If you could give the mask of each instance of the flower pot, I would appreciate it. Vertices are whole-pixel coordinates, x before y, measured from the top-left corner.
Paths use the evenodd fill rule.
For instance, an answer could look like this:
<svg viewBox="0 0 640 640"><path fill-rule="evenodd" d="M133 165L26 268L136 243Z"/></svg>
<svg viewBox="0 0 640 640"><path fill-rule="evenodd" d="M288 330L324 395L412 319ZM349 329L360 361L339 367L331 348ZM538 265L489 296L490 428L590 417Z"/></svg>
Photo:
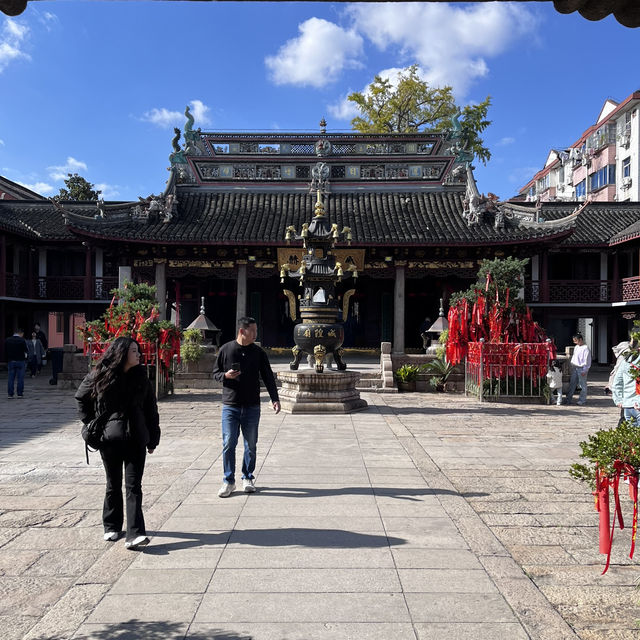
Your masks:
<svg viewBox="0 0 640 640"><path fill-rule="evenodd" d="M397 381L398 389L401 392L414 392L416 389L416 381L406 381L408 382Z"/></svg>

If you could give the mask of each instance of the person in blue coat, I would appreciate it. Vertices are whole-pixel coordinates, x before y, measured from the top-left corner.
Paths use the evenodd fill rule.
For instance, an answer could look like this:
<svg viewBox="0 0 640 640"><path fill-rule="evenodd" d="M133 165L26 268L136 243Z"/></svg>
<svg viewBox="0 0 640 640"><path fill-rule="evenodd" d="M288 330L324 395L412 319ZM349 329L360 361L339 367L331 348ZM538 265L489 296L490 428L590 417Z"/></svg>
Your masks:
<svg viewBox="0 0 640 640"><path fill-rule="evenodd" d="M630 348L623 356L624 358L618 367L613 379L611 390L613 403L623 410L624 418L637 424L640 417L640 394L637 393L636 382L636 370L640 371L640 343L633 338L630 343Z"/></svg>

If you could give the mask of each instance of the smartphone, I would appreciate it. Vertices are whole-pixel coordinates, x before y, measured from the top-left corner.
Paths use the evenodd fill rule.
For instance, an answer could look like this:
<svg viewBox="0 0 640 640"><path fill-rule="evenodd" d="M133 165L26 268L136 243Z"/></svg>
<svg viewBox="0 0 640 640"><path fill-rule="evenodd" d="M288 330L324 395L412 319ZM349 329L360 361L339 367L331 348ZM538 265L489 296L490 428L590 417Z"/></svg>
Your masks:
<svg viewBox="0 0 640 640"><path fill-rule="evenodd" d="M235 362L231 364L231 369L235 371L239 371L241 370L239 362Z"/></svg>

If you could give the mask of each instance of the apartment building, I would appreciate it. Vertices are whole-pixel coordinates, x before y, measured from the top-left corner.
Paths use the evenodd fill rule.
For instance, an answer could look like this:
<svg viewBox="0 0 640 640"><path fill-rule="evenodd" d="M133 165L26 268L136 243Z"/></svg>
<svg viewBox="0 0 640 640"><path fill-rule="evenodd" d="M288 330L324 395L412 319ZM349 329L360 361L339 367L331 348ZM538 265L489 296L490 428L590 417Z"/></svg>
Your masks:
<svg viewBox="0 0 640 640"><path fill-rule="evenodd" d="M606 100L594 124L584 131L576 141L566 148L550 150L543 168L534 175L519 191L519 199L527 201L551 202L558 201L584 201L588 199L594 202L636 202L640 200L640 91L636 91L619 103L610 99Z"/></svg>

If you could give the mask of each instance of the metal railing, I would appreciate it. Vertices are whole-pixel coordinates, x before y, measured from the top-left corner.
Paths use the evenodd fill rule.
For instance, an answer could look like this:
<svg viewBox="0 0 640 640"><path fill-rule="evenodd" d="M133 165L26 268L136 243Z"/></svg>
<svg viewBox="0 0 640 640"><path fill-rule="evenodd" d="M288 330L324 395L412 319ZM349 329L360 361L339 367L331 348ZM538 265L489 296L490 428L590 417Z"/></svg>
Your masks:
<svg viewBox="0 0 640 640"><path fill-rule="evenodd" d="M487 343L482 340L478 342L469 343L467 356L465 360L465 395L477 396L479 401L496 400L503 398L548 398L546 379L551 352L549 339L546 343Z"/></svg>
<svg viewBox="0 0 640 640"><path fill-rule="evenodd" d="M9 297L24 298L35 298L45 300L82 300L87 299L84 276L36 276L32 278L22 275L8 273L5 277L5 295ZM111 300L110 291L118 287L118 277L98 277L91 279L91 285L89 299L100 300Z"/></svg>

